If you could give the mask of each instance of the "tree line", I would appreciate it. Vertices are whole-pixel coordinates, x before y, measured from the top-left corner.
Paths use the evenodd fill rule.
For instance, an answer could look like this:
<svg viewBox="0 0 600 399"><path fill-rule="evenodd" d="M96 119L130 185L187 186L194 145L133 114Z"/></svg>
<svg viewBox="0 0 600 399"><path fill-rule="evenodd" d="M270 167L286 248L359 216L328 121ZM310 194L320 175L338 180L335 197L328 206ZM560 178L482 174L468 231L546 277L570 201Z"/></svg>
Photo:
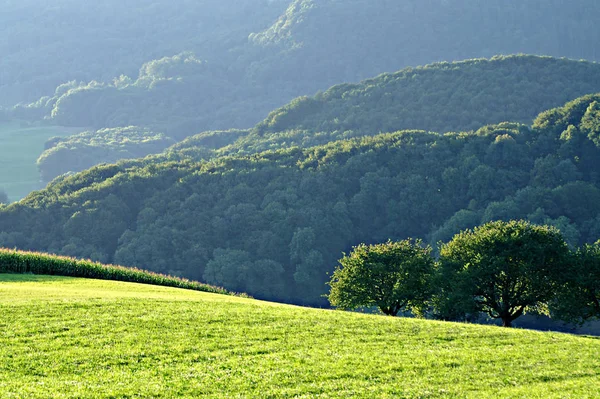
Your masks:
<svg viewBox="0 0 600 399"><path fill-rule="evenodd" d="M568 322L581 324L588 320L600 318L600 241L571 250L556 227L535 225L522 220L509 222L495 221L458 233L447 243L440 243L441 248L437 261L432 255L432 247L410 239L373 245L360 244L341 259L329 283L331 289L327 297L332 305L344 309L355 309L359 307L377 307L384 314L395 316L401 311L447 320L479 320L482 313L493 319L500 319L504 327L512 327L514 321L528 312L543 314Z"/></svg>

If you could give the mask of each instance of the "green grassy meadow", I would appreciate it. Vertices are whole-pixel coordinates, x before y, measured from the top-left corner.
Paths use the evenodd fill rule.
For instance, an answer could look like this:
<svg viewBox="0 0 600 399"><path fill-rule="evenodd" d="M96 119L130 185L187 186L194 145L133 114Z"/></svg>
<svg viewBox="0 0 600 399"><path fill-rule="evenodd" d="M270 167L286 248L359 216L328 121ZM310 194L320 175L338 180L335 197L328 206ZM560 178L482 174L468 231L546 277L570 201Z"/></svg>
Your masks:
<svg viewBox="0 0 600 399"><path fill-rule="evenodd" d="M29 126L16 122L0 123L0 188L5 190L12 202L22 198L32 191L43 188L36 164L36 160L44 150L44 145L47 139L54 136L64 136L72 134L81 130L77 129L54 126Z"/></svg>
<svg viewBox="0 0 600 399"><path fill-rule="evenodd" d="M563 334L503 329L498 327L436 322L295 307L230 296L163 287L120 282L44 276L3 274L0 278L0 398L406 398L595 398L600 396L600 340Z"/></svg>

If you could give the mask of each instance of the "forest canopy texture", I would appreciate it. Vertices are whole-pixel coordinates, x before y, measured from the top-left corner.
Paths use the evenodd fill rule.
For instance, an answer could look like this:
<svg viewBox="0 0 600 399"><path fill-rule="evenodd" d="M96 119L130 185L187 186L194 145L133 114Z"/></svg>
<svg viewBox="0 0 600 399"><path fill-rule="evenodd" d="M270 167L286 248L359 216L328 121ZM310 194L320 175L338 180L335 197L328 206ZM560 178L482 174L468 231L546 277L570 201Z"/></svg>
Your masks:
<svg viewBox="0 0 600 399"><path fill-rule="evenodd" d="M159 157L100 166L72 176L56 179L44 190L31 194L21 202L0 208L0 246L40 250L139 267L199 279L262 298L306 304L324 304L325 284L342 252L347 252L358 242L376 243L419 236L429 243L448 242L458 231L494 220L524 219L557 227L570 245L595 242L600 235L600 177L596 171L600 147L600 95L588 95L540 114L531 125L506 122L467 132L444 134L413 130L337 141L309 148L290 147L246 155L224 155L207 162L195 162L189 159L170 160Z"/></svg>
<svg viewBox="0 0 600 399"><path fill-rule="evenodd" d="M539 113L591 92L600 91L600 64L582 61L520 55L446 63L438 63L386 74L354 84L337 85L313 97L301 97L273 111L253 129L205 132L186 138L167 151L170 157L180 158L184 156L197 160L206 159L225 154L253 153L295 145L307 147L348 138L407 129L418 129L442 132L475 130L485 125L505 121L528 123ZM48 181L65 172L77 172L97 164L160 152L176 140L163 133L148 132L147 128L129 126L90 131L67 138L50 140L38 161L38 167L43 180ZM83 116L92 105L78 100L74 103L82 109L75 114ZM123 123L134 121L141 124L149 121L147 116L141 114L141 119L126 119ZM150 106L145 109L154 117L168 111L162 109L154 112ZM131 116L126 107L111 102L124 115ZM195 108L190 108L190 115L196 114Z"/></svg>

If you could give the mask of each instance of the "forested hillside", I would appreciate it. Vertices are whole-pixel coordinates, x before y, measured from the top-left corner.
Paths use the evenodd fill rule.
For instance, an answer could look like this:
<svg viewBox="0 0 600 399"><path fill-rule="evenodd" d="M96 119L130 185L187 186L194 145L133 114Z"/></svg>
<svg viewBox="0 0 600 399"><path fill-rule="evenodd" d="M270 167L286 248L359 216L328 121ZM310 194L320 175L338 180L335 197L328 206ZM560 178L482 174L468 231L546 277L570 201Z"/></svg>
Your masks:
<svg viewBox="0 0 600 399"><path fill-rule="evenodd" d="M59 137L50 138L46 143L44 151L37 161L42 181L49 181L63 173L81 171L101 163L112 163L122 159L139 158L149 154L158 153L175 143L173 139L161 133L156 133L144 128L133 126L122 128L107 128L96 131L89 131L63 138Z"/></svg>
<svg viewBox="0 0 600 399"><path fill-rule="evenodd" d="M287 105L270 113L268 117L256 127L257 136L263 136L293 130L305 131L310 135L320 132L336 132L347 135L353 132L363 135L407 129L419 129L442 132L478 129L484 125L508 121L528 123L539 113L584 95L600 91L600 64L580 61L520 55L449 63L444 62L383 74L356 84L347 83L335 86L313 97L301 97Z"/></svg>
<svg viewBox="0 0 600 399"><path fill-rule="evenodd" d="M129 125L163 134L176 141L204 131L251 128L275 109L300 96L310 96L335 84L360 81L383 73L431 63L521 53L598 61L600 3L593 0L575 0L568 3L558 0L506 1L501 4L480 0L373 0L200 0L160 0L136 1L126 7L111 0L89 5L72 0L42 1L28 0L3 4L0 26L0 121L50 126L64 126L91 133L111 127L127 133ZM352 86L339 86L313 98L294 101L290 106L271 115L267 121L287 130L284 137L269 137L273 141L313 145L341 138L404 129L421 129L437 131L466 130L505 120L527 122L543 109L554 107L582 95L598 91L596 65L574 67L572 85L564 85L571 73L561 69L567 61L542 62L529 59L529 64L514 68L506 64L432 66L407 70ZM148 154L151 148L144 143L140 149L122 152L110 143L102 145L102 137L94 143L94 162L113 162L116 154ZM61 171L78 171L90 162L70 162L50 174L46 170L47 153L40 164L44 181ZM299 130L316 130L329 136L314 140ZM350 97L356 103L344 110L337 95ZM278 147L277 143L250 149L255 144L243 143L244 151ZM493 76L483 69L499 67L503 71ZM350 108L366 105L370 116ZM83 155L70 153L65 159L76 160ZM129 148L140 140L133 134ZM325 106L317 115L314 106ZM70 145L71 153L82 147ZM298 117L305 122L298 124L292 120Z"/></svg>
<svg viewBox="0 0 600 399"><path fill-rule="evenodd" d="M597 60L599 3L595 1L511 0L498 4L482 0L376 0L256 0L148 1L123 7L112 0L84 6L73 0L40 3L30 0L5 3L0 20L0 106L0 120L27 126L57 125L81 128L82 134L49 140L38 164L45 180L101 162L141 156L168 148L159 155L96 167L71 176L63 175L19 203L0 206L0 246L39 250L137 266L198 279L263 298L309 304L324 304L325 282L341 253L357 243L418 236L432 243L450 238L456 231L495 219L521 218L558 226L572 245L596 240L600 235L600 177L596 171L600 142L600 96L591 94L546 112L578 97L600 91L600 66L593 62L530 56L489 57L499 54L528 53ZM338 84L397 70L354 84ZM471 61L437 63L415 68L404 67L460 59Z"/></svg>
<svg viewBox="0 0 600 399"><path fill-rule="evenodd" d="M32 194L19 203L0 208L0 246L40 250L142 267L202 280L259 297L306 304L322 304L328 276L342 252L359 242L373 242L419 236L433 243L451 238L458 230L491 220L519 218L557 226L571 244L595 241L600 237L600 178L597 172L597 160L600 155L600 95L590 95L539 115L531 127L513 122L490 125L474 132L441 134L421 131L407 131L339 141L307 149L287 148L246 156L222 156L209 162L137 160L102 166L72 176L57 179L44 190ZM217 140L227 133L214 133Z"/></svg>
<svg viewBox="0 0 600 399"><path fill-rule="evenodd" d="M305 147L323 144L341 139L406 129L418 129L443 132L474 130L486 125L508 120L529 123L539 112L562 104L579 96L600 90L600 64L589 62L531 56L498 56L489 60L481 59L450 63L440 63L414 68L408 68L392 74L384 74L357 84L344 84L335 86L313 97L302 97L273 112L253 129L232 135L224 132L205 132L181 141L168 152L171 158L178 152L177 160L184 155L182 149L189 148L185 155L197 159L206 159L223 154L252 153L295 145ZM88 144L81 146L81 135L57 143L49 142L38 163L42 178L47 181L66 171L79 171L97 164L131 157L133 153L141 156L162 151L167 140L142 141L133 133L127 142L127 152L107 138L105 128L95 134L87 132ZM85 115L85 108L91 106L83 101L77 101L77 106L83 110L73 115ZM125 141L130 129L117 129ZM143 124L143 118L135 121Z"/></svg>

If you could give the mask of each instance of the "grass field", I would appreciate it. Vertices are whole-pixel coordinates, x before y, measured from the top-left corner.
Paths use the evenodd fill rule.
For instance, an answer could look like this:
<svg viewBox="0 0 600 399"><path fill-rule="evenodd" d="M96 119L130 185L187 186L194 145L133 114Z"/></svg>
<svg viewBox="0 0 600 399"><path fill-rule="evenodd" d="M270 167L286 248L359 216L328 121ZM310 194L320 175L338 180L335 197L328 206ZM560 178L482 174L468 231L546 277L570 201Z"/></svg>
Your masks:
<svg viewBox="0 0 600 399"><path fill-rule="evenodd" d="M352 398L595 398L600 396L600 340L561 334L395 318L286 306L236 297L161 287L109 281L26 275L0 275L0 398Z"/></svg>
<svg viewBox="0 0 600 399"><path fill-rule="evenodd" d="M64 136L76 133L82 129L47 126L30 126L22 125L19 121L9 123L0 123L0 188L5 190L11 201L20 199L32 191L43 187L41 183L36 161L44 149L44 144L48 138L55 136Z"/></svg>

